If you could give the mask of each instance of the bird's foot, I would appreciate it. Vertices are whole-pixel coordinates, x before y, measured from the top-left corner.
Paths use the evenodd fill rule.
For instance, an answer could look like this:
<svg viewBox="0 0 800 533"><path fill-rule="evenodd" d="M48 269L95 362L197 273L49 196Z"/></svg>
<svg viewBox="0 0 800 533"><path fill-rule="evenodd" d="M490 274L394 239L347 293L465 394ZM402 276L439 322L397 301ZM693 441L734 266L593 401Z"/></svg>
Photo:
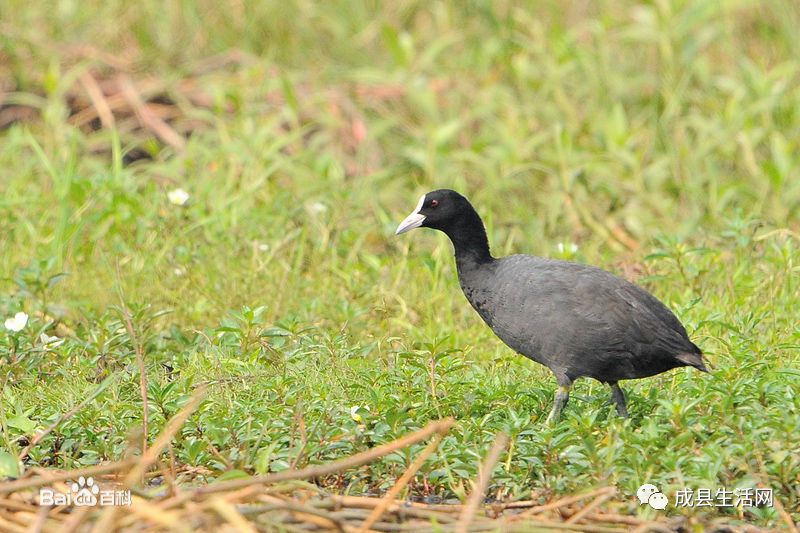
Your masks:
<svg viewBox="0 0 800 533"><path fill-rule="evenodd" d="M629 418L629 415L626 404L626 399L624 393L617 383L610 383L612 391L612 399L618 413L621 417L625 418Z"/></svg>
<svg viewBox="0 0 800 533"><path fill-rule="evenodd" d="M568 401L570 388L567 386L559 386L558 390L555 396L553 407L549 415L546 420L546 424L551 424L555 422L559 419L561 412Z"/></svg>

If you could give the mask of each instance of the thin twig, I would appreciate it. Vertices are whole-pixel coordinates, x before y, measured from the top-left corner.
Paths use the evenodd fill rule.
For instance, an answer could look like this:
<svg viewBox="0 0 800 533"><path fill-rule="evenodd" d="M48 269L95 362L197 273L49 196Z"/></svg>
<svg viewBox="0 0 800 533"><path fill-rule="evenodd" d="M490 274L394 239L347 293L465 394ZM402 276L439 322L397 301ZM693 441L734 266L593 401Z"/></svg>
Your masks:
<svg viewBox="0 0 800 533"><path fill-rule="evenodd" d="M148 414L149 410L148 403L148 387L147 376L144 361L144 355L142 346L135 332L129 310L120 292L119 294L120 304L125 325L134 347L140 378L140 394L142 398L143 405L142 422L143 431L142 444L142 454L146 453L148 440Z"/></svg>
<svg viewBox="0 0 800 533"><path fill-rule="evenodd" d="M132 457L121 461L103 464L90 467L53 474L52 476L40 476L29 478L21 479L5 483L0 483L0 494L4 494L11 493L26 489L34 488L61 481L74 480L81 476L86 477L92 477L103 474L125 470L139 461L139 457Z"/></svg>
<svg viewBox="0 0 800 533"><path fill-rule="evenodd" d="M291 469L295 469L300 461L307 445L307 434L303 412L303 403L299 402L296 408L295 417L294 417L297 424L300 435L300 445L297 450L296 454L289 467Z"/></svg>
<svg viewBox="0 0 800 533"><path fill-rule="evenodd" d="M508 524L504 530L508 533L514 533L518 532L523 533L534 531L560 530L575 531L590 533L625 533L629 530L611 527L588 524L568 524L561 522L541 520L531 523L516 523Z"/></svg>
<svg viewBox="0 0 800 533"><path fill-rule="evenodd" d="M201 387L195 391L185 406L175 415L169 421L153 444L141 457L128 472L123 481L123 487L130 488L139 481L143 476L145 472L156 460L169 443L175 434L199 405L205 395L206 387ZM101 516L92 529L92 533L101 533L112 530L118 509L113 505L105 508ZM163 512L159 509L155 508L157 512Z"/></svg>
<svg viewBox="0 0 800 533"><path fill-rule="evenodd" d="M631 525L640 525L646 521L632 516L622 515L617 513L601 512L597 511L592 514L591 519L595 521L602 522L617 523Z"/></svg>
<svg viewBox="0 0 800 533"><path fill-rule="evenodd" d="M674 531L663 524L656 522L645 522L631 531L631 533L647 533L651 532L658 533L671 533Z"/></svg>
<svg viewBox="0 0 800 533"><path fill-rule="evenodd" d="M0 515L0 531L12 533L27 533L27 529L21 526L15 524L6 520Z"/></svg>
<svg viewBox="0 0 800 533"><path fill-rule="evenodd" d="M238 532L249 533L257 533L257 530L238 512L234 506L220 498L216 497L211 500L210 504L213 509Z"/></svg>
<svg viewBox="0 0 800 533"><path fill-rule="evenodd" d="M74 510L60 528L64 533L72 533L78 530L78 529L89 514L92 509L90 506L83 506Z"/></svg>
<svg viewBox="0 0 800 533"><path fill-rule="evenodd" d="M508 509L528 509L534 507L536 507L540 505L537 500L519 500L500 504L501 509L505 510Z"/></svg>
<svg viewBox="0 0 800 533"><path fill-rule="evenodd" d="M299 470L285 471L272 474L259 475L244 479L238 479L220 482L200 487L191 491L193 495L199 496L241 488L251 485L273 483L290 480L320 477L366 464L397 450L426 439L436 433L447 432L454 423L452 417L438 421L429 423L426 427L412 434L352 456L325 464L312 466Z"/></svg>
<svg viewBox="0 0 800 533"><path fill-rule="evenodd" d="M454 517L449 513L443 513L406 504L400 504L396 502L387 508L386 512L391 512L407 516L429 520L435 520L440 523L452 523L456 521ZM328 500L315 503L315 506L322 508L354 508L373 509L381 503L379 499L367 497L331 495ZM460 510L460 506L453 506L456 511Z"/></svg>
<svg viewBox="0 0 800 533"><path fill-rule="evenodd" d="M509 520L515 521L522 520L531 516L562 507L583 500L597 496L606 492L610 487L603 487L583 494L575 495L563 498L550 503L530 508L523 512L509 518Z"/></svg>
<svg viewBox="0 0 800 533"><path fill-rule="evenodd" d="M9 499L4 498L0 498L0 509L4 510L25 511L23 512L35 513L40 507L36 505L30 504L20 501Z"/></svg>
<svg viewBox="0 0 800 533"><path fill-rule="evenodd" d="M576 523L602 504L613 497L616 493L616 488L612 487L608 487L607 491L599 495L591 502L579 511L570 517L564 522L568 523Z"/></svg>
<svg viewBox="0 0 800 533"><path fill-rule="evenodd" d="M493 444L491 448L479 469L477 481L460 516L455 529L456 533L466 533L477 509L483 498L489 483L491 479L493 470L502 452L507 446L509 439L507 434L500 432L496 436Z"/></svg>
<svg viewBox="0 0 800 533"><path fill-rule="evenodd" d="M293 513L314 516L326 521L325 526L331 526L338 531L345 531L344 525L340 518L314 507L306 505L300 505L296 503L279 501L279 502L249 507L240 510L241 514L246 515L256 515L273 511L288 511Z"/></svg>
<svg viewBox="0 0 800 533"><path fill-rule="evenodd" d="M116 126L114 116L102 90L97 82L90 72L86 71L81 74L79 80L90 99L92 104L95 109L103 127L107 129L112 129Z"/></svg>
<svg viewBox="0 0 800 533"><path fill-rule="evenodd" d="M783 521L787 526L790 533L798 533L798 528L791 516L788 514L779 498L773 493L773 506ZM759 468L758 475L762 487L772 487L769 483L769 479L762 454L756 449L755 454Z"/></svg>
<svg viewBox="0 0 800 533"><path fill-rule="evenodd" d="M200 387L193 394L185 406L175 415L170 420L159 436L156 439L153 444L142 456L134 467L128 473L124 479L123 484L126 487L130 487L135 484L148 468L155 462L177 432L183 425L188 418L196 409L200 404L205 395L206 387Z"/></svg>
<svg viewBox="0 0 800 533"><path fill-rule="evenodd" d="M130 525L131 523L140 522L144 519L160 525L161 527L174 529L184 522L179 512L165 511L159 508L154 504L140 498L135 498L129 508L130 512L125 518L125 524ZM120 528L124 525L122 520L115 524Z"/></svg>
<svg viewBox="0 0 800 533"><path fill-rule="evenodd" d="M126 76L120 76L118 79L119 86L123 94L134 111L137 118L142 125L150 130L165 143L171 146L178 151L184 151L186 142L182 137L164 121L151 111L143 101L130 79Z"/></svg>
<svg viewBox="0 0 800 533"><path fill-rule="evenodd" d="M40 533L43 529L47 521L50 506L41 506L36 513L36 517L34 522L30 526L28 533Z"/></svg>
<svg viewBox="0 0 800 533"><path fill-rule="evenodd" d="M394 502L396 497L408 483L422 466L431 454L436 450L444 435L441 433L436 433L428 445L415 459L394 485L384 496L358 529L356 533L364 533L375 523L379 520L389 505Z"/></svg>
<svg viewBox="0 0 800 533"><path fill-rule="evenodd" d="M117 508L114 506L110 506L104 508L98 520L94 524L90 532L91 533L102 533L116 529L113 525L117 514Z"/></svg>

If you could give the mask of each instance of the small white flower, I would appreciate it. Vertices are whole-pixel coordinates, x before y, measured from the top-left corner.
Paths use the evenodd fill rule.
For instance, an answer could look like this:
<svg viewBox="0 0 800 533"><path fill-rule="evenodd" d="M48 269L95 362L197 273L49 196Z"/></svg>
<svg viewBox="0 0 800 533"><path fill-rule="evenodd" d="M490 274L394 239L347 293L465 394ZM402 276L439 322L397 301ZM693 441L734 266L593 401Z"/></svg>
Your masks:
<svg viewBox="0 0 800 533"><path fill-rule="evenodd" d="M176 276L182 276L186 273L185 269L178 267L176 267L173 271Z"/></svg>
<svg viewBox="0 0 800 533"><path fill-rule="evenodd" d="M572 254L576 253L578 250L578 246L574 243L569 243L566 247L564 242L559 242L557 245L558 252L562 254L567 250Z"/></svg>
<svg viewBox="0 0 800 533"><path fill-rule="evenodd" d="M328 210L327 206L321 202L313 202L309 207L309 211L313 214L315 215L323 213Z"/></svg>
<svg viewBox="0 0 800 533"><path fill-rule="evenodd" d="M182 206L186 204L190 196L184 189L180 188L169 191L167 194L169 202L175 205Z"/></svg>
<svg viewBox="0 0 800 533"><path fill-rule="evenodd" d="M25 312L18 312L14 317L6 319L4 323L6 329L14 332L18 332L22 330L26 325L29 317Z"/></svg>
<svg viewBox="0 0 800 533"><path fill-rule="evenodd" d="M53 348L59 346L64 343L64 339L60 338L56 336L49 336L45 333L41 333L40 340L45 347Z"/></svg>
<svg viewBox="0 0 800 533"><path fill-rule="evenodd" d="M258 250L262 252L265 252L269 250L269 244L265 243L259 243L258 246Z"/></svg>
<svg viewBox="0 0 800 533"><path fill-rule="evenodd" d="M360 424L363 423L363 419L360 414L357 413L361 409L365 409L363 410L369 411L369 407L353 406L350 409L350 414L352 419L358 423Z"/></svg>

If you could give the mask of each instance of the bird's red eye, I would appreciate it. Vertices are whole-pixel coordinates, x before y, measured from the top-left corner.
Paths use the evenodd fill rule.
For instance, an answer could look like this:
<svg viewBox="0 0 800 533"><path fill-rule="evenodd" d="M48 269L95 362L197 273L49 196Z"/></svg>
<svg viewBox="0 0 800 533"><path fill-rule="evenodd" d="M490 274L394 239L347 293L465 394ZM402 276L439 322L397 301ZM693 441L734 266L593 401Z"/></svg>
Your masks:
<svg viewBox="0 0 800 533"><path fill-rule="evenodd" d="M439 205L439 201L435 199L434 198L431 202L431 207L434 208L438 206Z"/></svg>

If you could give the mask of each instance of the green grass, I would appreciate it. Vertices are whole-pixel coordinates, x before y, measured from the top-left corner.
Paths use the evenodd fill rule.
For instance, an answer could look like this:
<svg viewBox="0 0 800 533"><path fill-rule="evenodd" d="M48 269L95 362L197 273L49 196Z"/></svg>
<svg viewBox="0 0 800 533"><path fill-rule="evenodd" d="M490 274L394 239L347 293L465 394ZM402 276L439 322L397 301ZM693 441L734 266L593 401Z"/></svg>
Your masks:
<svg viewBox="0 0 800 533"><path fill-rule="evenodd" d="M461 3L273 2L215 7L216 3L101 2L93 8L63 2L57 10L12 0L0 8L0 85L15 90L7 101L37 106L40 119L0 132L0 318L25 309L32 319L21 333L0 332L2 450L16 455L30 438L113 376L94 400L31 450L25 466L74 467L122 457L143 421L134 345L142 343L148 371L151 437L201 383L211 383L208 397L174 443L175 459L212 480L230 471L265 472L338 458L393 439L442 416L455 416L457 424L415 480L412 491L462 497L496 431L509 431L513 443L494 473L492 495L507 498L541 497L604 484L618 485L627 512L649 513L634 504L633 493L647 480L671 497L680 488L750 487L768 482L789 512L800 515L800 320L800 67L800 10L793 0L761 2L703 0L643 3L477 2ZM544 425L556 384L546 369L515 355L493 336L459 293L449 241L424 230L396 238L392 232L423 192L441 186L465 191L485 218L495 254L531 253L592 263L637 280L675 310L714 367L711 376L685 369L625 384L633 419L616 418L605 386L580 380L559 425ZM65 96L85 69L107 74L100 51L115 56L136 79L157 76L196 126L183 154L158 143L104 130L86 132L71 126ZM419 448L322 482L350 494L388 489ZM178 81L191 75L213 104L202 110L181 100ZM209 72L204 59L235 48L251 55L249 60ZM53 319L75 331L61 346L44 350L38 334L56 332ZM777 525L773 509L747 509L744 519ZM166 193L180 186L191 194L185 207L169 204ZM142 146L153 158L126 165L125 153ZM738 515L735 510L674 509L669 513ZM120 305L132 308L135 337L126 332Z"/></svg>

